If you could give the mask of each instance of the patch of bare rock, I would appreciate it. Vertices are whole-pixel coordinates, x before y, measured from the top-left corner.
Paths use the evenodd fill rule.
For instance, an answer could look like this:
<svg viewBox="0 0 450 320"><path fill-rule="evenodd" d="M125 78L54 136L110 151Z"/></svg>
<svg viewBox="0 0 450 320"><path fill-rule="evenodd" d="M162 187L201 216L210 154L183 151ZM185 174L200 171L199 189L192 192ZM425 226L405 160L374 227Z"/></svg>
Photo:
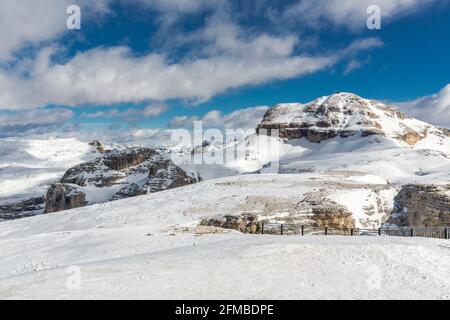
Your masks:
<svg viewBox="0 0 450 320"><path fill-rule="evenodd" d="M394 212L387 223L392 224L399 226L416 227L446 227L450 226L450 185L404 185L394 200L395 202Z"/></svg>

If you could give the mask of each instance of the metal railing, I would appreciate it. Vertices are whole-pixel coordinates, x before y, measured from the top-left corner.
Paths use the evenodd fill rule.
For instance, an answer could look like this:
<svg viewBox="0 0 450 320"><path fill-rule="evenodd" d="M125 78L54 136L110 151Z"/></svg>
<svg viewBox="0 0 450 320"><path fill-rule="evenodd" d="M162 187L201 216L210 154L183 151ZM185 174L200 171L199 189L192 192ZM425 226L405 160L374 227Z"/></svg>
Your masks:
<svg viewBox="0 0 450 320"><path fill-rule="evenodd" d="M266 223L262 223L261 228L261 234L284 235L300 235L304 236L309 235L326 235L349 236L389 236L412 237L422 237L446 239L450 239L450 227L436 227L408 228L410 227L392 228L366 229L356 228L342 228L322 227L310 225L292 224Z"/></svg>

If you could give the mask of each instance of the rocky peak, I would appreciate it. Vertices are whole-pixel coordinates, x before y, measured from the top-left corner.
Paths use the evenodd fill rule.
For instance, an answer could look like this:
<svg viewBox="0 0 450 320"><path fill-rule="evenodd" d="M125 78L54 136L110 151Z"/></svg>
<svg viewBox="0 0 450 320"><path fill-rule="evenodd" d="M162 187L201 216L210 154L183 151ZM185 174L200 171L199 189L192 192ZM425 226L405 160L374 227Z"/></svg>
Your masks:
<svg viewBox="0 0 450 320"><path fill-rule="evenodd" d="M413 146L427 137L429 133L435 134L442 139L447 136L444 131L418 120L412 118L378 101L365 99L355 94L343 92L319 98L307 104L293 103L276 105L267 112L257 128L258 134L262 130L278 129L281 138L294 139L305 138L312 142L319 142L340 136L344 138L358 134L362 137L373 135L379 135L384 136L406 145Z"/></svg>
<svg viewBox="0 0 450 320"><path fill-rule="evenodd" d="M100 153L104 153L105 151L105 150L101 142L97 140L94 140L89 143L89 146L93 147L95 150L96 151Z"/></svg>
<svg viewBox="0 0 450 320"><path fill-rule="evenodd" d="M70 209L90 204L98 203L146 194L152 192L156 192L182 186L197 182L194 178L155 150L147 148L130 148L118 150L106 151L103 156L92 161L86 162L69 169L57 184L52 185L47 193L45 211L47 213Z"/></svg>

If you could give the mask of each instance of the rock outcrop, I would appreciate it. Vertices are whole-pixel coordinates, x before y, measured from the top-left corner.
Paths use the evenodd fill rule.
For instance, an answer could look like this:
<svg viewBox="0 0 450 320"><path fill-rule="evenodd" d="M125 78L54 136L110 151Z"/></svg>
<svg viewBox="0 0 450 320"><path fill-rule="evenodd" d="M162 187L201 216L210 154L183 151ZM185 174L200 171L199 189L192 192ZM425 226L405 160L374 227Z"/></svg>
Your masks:
<svg viewBox="0 0 450 320"><path fill-rule="evenodd" d="M74 187L66 184L58 183L50 187L47 193L45 204L45 209L44 213L49 213L71 209L84 206L87 204L86 195L82 192L78 190Z"/></svg>
<svg viewBox="0 0 450 320"><path fill-rule="evenodd" d="M413 227L437 227L450 226L450 185L404 185L394 200L395 202L394 212L387 224L393 224L398 226Z"/></svg>
<svg viewBox="0 0 450 320"><path fill-rule="evenodd" d="M195 183L195 179L168 159L152 149L146 148L131 148L122 150L105 151L103 157L81 164L69 169L57 184L52 185L46 195L45 213L49 213L83 206L90 204L121 199L160 191Z"/></svg>
<svg viewBox="0 0 450 320"><path fill-rule="evenodd" d="M270 225L270 223L283 224L309 225L317 227L326 227L342 229L348 229L355 228L355 222L351 213L347 208L332 201L326 198L319 198L312 195L307 195L303 201L297 205L297 209L298 213L284 217L282 221L267 219L264 215L247 213L243 213L240 215L227 215L214 217L202 220L200 224L204 226L211 226L236 230L245 233L256 234L262 232L262 223Z"/></svg>
<svg viewBox="0 0 450 320"><path fill-rule="evenodd" d="M101 142L97 140L94 140L89 143L89 145L94 148L95 148L96 151L100 153L104 153L105 151L105 150Z"/></svg>
<svg viewBox="0 0 450 320"><path fill-rule="evenodd" d="M255 234L262 233L262 227L263 222L258 220L258 216L254 214L244 214L240 216L227 215L223 217L218 217L207 219L201 221L200 225L205 226L210 226L219 227L225 229L229 229L236 230L243 233Z"/></svg>
<svg viewBox="0 0 450 320"><path fill-rule="evenodd" d="M321 227L327 227L341 229L348 229L355 228L355 223L352 214L348 211L346 207L338 205L328 206L317 206L312 208L312 212L313 216L311 217L314 226Z"/></svg>
<svg viewBox="0 0 450 320"><path fill-rule="evenodd" d="M35 197L28 199L19 201L11 203L5 204L0 205L0 220L10 220L33 216L37 214L42 213L44 206L45 201L45 197Z"/></svg>

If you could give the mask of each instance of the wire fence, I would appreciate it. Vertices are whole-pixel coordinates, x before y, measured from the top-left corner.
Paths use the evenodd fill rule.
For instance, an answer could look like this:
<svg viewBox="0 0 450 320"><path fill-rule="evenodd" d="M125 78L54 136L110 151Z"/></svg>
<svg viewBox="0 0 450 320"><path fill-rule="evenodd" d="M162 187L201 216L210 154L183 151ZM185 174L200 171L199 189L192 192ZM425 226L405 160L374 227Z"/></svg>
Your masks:
<svg viewBox="0 0 450 320"><path fill-rule="evenodd" d="M300 235L304 236L309 235L324 235L347 236L388 236L411 237L421 237L447 239L450 239L450 227L436 227L408 228L410 227L392 228L366 229L354 228L340 228L322 227L310 225L289 224L267 223L262 223L261 230L261 234L284 235Z"/></svg>

